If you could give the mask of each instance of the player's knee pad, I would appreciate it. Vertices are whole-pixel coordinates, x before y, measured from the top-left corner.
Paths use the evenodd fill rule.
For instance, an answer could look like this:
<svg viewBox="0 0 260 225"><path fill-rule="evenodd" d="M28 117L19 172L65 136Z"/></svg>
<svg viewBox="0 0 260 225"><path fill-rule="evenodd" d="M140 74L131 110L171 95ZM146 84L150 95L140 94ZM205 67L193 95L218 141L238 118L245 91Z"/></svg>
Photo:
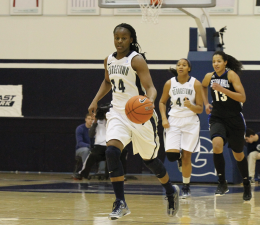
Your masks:
<svg viewBox="0 0 260 225"><path fill-rule="evenodd" d="M124 172L122 164L120 160L121 150L116 147L112 146L108 146L106 152L106 158L109 175L111 177L116 177L123 176L124 174Z"/></svg>
<svg viewBox="0 0 260 225"><path fill-rule="evenodd" d="M155 174L157 178L163 178L166 174L167 173L165 168L162 162L157 158L147 161L144 160L144 164Z"/></svg>
<svg viewBox="0 0 260 225"><path fill-rule="evenodd" d="M179 159L181 155L180 153L172 152L166 152L166 155L169 161L172 162L173 162Z"/></svg>

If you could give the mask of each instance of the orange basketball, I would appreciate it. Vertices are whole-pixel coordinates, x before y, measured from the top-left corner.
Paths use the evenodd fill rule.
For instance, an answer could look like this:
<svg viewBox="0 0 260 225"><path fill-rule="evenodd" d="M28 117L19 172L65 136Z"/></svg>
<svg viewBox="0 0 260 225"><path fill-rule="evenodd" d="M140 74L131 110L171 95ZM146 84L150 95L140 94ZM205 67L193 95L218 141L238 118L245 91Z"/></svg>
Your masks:
<svg viewBox="0 0 260 225"><path fill-rule="evenodd" d="M139 95L140 96L135 96L129 99L125 106L125 112L129 120L133 122L138 124L142 124L149 120L152 117L153 113L153 104L147 97Z"/></svg>

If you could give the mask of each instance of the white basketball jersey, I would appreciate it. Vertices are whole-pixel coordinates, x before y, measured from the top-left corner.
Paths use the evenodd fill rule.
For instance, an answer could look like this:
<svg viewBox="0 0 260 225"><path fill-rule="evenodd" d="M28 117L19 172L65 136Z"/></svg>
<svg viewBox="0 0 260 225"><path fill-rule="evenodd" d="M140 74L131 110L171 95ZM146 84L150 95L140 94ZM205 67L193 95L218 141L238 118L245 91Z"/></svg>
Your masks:
<svg viewBox="0 0 260 225"><path fill-rule="evenodd" d="M171 77L171 87L169 91L169 94L171 98L171 109L168 114L171 116L178 117L184 117L196 115L196 113L195 113L188 108L184 106L184 101L185 97L189 99L191 103L191 104L196 105L195 101L195 97L196 93L194 88L194 84L196 79L194 77L190 77L190 78L186 83L182 84L178 82L178 78L177 77L173 77L172 79Z"/></svg>
<svg viewBox="0 0 260 225"><path fill-rule="evenodd" d="M114 109L123 113L125 113L125 107L126 103L131 97L139 95L145 95L145 90L142 86L140 80L138 76L134 70L131 65L132 58L139 54L135 51L131 51L128 55L121 59L116 59L116 52L110 55L109 56L107 62L107 68L109 76L112 86L112 104Z"/></svg>
<svg viewBox="0 0 260 225"><path fill-rule="evenodd" d="M97 122L98 126L96 127L95 142L95 143L93 144L98 145L106 146L106 119L102 120L97 120Z"/></svg>

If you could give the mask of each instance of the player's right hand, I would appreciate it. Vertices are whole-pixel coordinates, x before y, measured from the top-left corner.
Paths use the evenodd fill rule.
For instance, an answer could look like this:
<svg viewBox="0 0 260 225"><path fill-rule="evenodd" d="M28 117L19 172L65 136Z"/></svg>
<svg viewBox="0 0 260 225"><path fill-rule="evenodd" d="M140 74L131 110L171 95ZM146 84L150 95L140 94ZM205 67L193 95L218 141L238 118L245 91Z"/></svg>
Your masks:
<svg viewBox="0 0 260 225"><path fill-rule="evenodd" d="M206 104L208 105L205 105L206 114L210 114L212 110L213 106L210 104Z"/></svg>
<svg viewBox="0 0 260 225"><path fill-rule="evenodd" d="M95 116L98 105L96 101L92 101L92 102L89 107L88 110L90 115L91 114L93 116Z"/></svg>
<svg viewBox="0 0 260 225"><path fill-rule="evenodd" d="M170 125L167 118L165 119L163 119L162 122L162 126L165 128L169 128L170 126Z"/></svg>

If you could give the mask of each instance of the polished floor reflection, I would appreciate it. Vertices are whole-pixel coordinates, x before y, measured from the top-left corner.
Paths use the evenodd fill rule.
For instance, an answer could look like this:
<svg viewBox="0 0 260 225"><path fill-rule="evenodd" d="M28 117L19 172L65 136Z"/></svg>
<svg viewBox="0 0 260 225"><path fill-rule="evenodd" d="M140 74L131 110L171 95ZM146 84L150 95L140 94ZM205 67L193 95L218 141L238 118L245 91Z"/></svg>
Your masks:
<svg viewBox="0 0 260 225"><path fill-rule="evenodd" d="M256 185L252 186L253 198L248 202L242 201L242 195L243 187L240 185L229 185L229 193L221 197L215 197L214 192L216 188L216 184L193 184L191 187L192 197L186 200L180 200L180 209L176 217L168 217L166 214L166 208L167 202L164 198L164 191L154 176L146 175L140 175L136 176L137 180L128 179L125 183L126 200L131 212L131 214L116 221L108 221L107 216L111 211L114 197L110 181L100 181L96 179L90 180L76 181L72 180L69 174L23 174L0 173L0 224L21 225L41 224L62 225L101 225L112 224L124 225L133 224L138 225L189 224L216 224L249 225L260 224L260 186Z"/></svg>

